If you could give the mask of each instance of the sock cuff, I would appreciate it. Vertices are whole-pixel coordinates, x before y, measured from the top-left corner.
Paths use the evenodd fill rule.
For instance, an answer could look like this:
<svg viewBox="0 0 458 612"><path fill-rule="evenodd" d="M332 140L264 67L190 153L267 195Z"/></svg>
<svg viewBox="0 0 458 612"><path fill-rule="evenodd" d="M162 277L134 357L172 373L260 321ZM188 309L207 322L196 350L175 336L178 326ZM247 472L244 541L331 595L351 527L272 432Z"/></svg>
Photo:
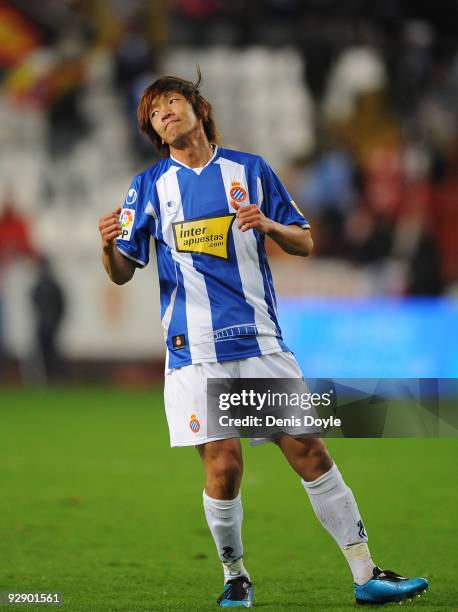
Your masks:
<svg viewBox="0 0 458 612"><path fill-rule="evenodd" d="M232 579L244 576L250 581L250 576L245 567L243 561L243 553L242 556L235 560L228 563L224 561L222 561L223 570L224 574L224 579L225 583Z"/></svg>
<svg viewBox="0 0 458 612"><path fill-rule="evenodd" d="M342 477L335 463L332 466L328 471L312 481L307 481L300 479L303 486L309 494L320 494L328 491L334 488L339 481L344 484Z"/></svg>
<svg viewBox="0 0 458 612"><path fill-rule="evenodd" d="M229 510L233 508L241 502L241 493L240 489L238 495L234 499L230 500L221 500L212 498L208 496L204 488L203 497L204 505L207 505L219 510Z"/></svg>
<svg viewBox="0 0 458 612"><path fill-rule="evenodd" d="M354 544L343 547L343 552L347 560L358 561L369 559L370 560L371 558L367 542L363 542Z"/></svg>

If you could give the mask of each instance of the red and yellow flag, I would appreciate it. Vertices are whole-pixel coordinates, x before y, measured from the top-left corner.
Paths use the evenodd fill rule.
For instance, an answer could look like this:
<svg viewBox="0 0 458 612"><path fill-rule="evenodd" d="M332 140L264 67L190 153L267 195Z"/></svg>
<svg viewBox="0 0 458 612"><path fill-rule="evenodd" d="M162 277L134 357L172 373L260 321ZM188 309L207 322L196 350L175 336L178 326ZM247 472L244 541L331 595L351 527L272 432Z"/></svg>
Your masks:
<svg viewBox="0 0 458 612"><path fill-rule="evenodd" d="M8 68L14 66L35 48L38 46L40 38L37 29L30 20L25 17L17 10L12 7L4 0L0 0L0 68Z"/></svg>

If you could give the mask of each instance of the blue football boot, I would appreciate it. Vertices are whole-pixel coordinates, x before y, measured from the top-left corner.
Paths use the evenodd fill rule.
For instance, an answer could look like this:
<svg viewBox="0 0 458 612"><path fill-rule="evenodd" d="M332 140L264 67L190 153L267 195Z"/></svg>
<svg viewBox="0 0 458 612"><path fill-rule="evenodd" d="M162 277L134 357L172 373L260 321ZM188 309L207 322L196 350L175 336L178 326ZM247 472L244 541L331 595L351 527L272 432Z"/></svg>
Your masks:
<svg viewBox="0 0 458 612"><path fill-rule="evenodd" d="M406 600L421 596L428 588L428 580L418 577L409 579L389 570L382 570L378 567L374 567L373 572L373 577L366 583L362 585L355 584L355 596L357 604L368 605L381 605L389 603L401 603Z"/></svg>
<svg viewBox="0 0 458 612"><path fill-rule="evenodd" d="M252 607L253 603L253 587L250 581L245 577L238 577L226 583L222 595L218 598L217 602L220 607Z"/></svg>

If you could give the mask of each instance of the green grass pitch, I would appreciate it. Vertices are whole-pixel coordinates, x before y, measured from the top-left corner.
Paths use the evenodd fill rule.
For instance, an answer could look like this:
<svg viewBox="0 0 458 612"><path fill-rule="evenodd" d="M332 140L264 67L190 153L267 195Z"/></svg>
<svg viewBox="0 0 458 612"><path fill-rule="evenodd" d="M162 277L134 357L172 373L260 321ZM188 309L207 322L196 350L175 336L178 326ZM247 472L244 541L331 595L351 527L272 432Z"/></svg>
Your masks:
<svg viewBox="0 0 458 612"><path fill-rule="evenodd" d="M203 471L194 448L170 449L160 391L132 391L98 387L19 391L0 390L1 437L0 466L0 591L25 592L62 592L65 610L213 610L222 586L221 570L202 512ZM406 606L421 610L458 610L456 567L456 490L453 478L458 439L406 439L402 440L329 440L328 446L357 499L369 533L373 557L380 565L403 573L426 576L431 582L428 594ZM243 491L245 559L255 585L255 607L264 612L283 610L355 610L351 577L341 552L316 520L300 482L273 445L246 448ZM0 606L2 610L35 609L39 606Z"/></svg>

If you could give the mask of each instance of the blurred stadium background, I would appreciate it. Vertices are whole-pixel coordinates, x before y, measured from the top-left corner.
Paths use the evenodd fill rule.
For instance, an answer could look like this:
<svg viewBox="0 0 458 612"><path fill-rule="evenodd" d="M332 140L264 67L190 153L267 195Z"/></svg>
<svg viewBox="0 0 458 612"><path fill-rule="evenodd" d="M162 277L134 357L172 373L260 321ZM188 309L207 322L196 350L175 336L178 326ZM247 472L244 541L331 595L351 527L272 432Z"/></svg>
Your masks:
<svg viewBox="0 0 458 612"><path fill-rule="evenodd" d="M261 154L276 169L311 223L317 250L310 260L286 256L269 244L285 336L309 376L457 376L458 362L458 50L456 34L457 0L433 3L404 0L232 0L44 0L38 3L21 0L0 0L0 312L1 382L9 384L102 381L141 385L162 379L163 337L158 314L158 287L154 263L122 289L109 283L100 263L97 218L122 203L132 175L156 161L153 150L137 131L135 109L144 87L163 72L194 79L196 63L203 69L205 94L214 105L224 145Z"/></svg>

